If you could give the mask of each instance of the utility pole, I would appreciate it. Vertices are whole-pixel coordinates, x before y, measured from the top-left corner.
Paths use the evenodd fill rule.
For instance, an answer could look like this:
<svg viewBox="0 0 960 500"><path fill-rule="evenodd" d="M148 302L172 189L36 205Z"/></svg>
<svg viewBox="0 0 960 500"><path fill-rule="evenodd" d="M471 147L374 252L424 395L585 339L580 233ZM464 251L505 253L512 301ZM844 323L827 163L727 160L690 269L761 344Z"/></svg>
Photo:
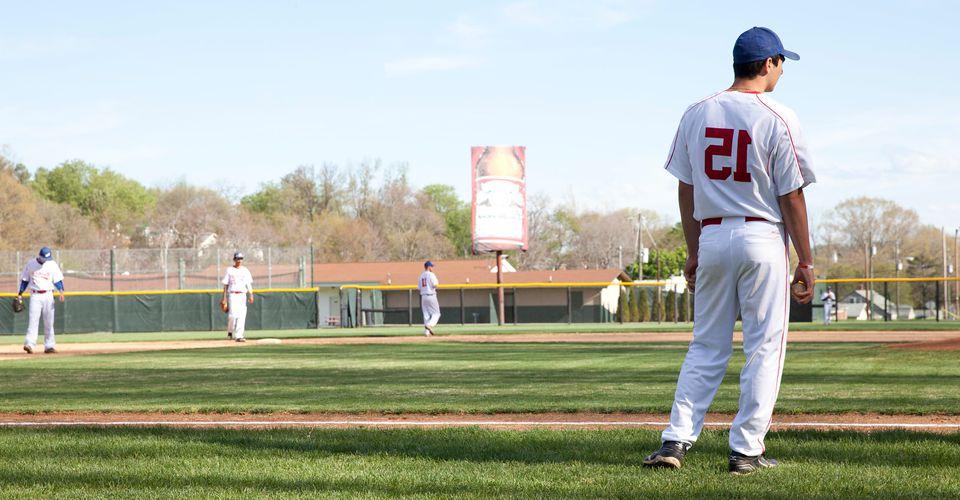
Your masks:
<svg viewBox="0 0 960 500"><path fill-rule="evenodd" d="M946 242L946 238L945 227L941 226L942 242L942 250L943 272L943 277L946 278L948 277L948 270L946 249L947 247ZM944 302L947 306L947 311L949 311L949 306L950 302L949 297L949 288L948 283L945 278L943 290L944 288L943 296Z"/></svg>
<svg viewBox="0 0 960 500"><path fill-rule="evenodd" d="M960 252L957 251L960 250L960 227L955 228L954 249L954 277L956 278L960 277ZM956 303L955 312L960 318L960 278L955 283L955 295L954 299Z"/></svg>
<svg viewBox="0 0 960 500"><path fill-rule="evenodd" d="M642 213L638 212L637 246L636 257L636 265L638 273L638 281L642 281L643 279L642 259L643 249L643 240L644 218Z"/></svg>
<svg viewBox="0 0 960 500"><path fill-rule="evenodd" d="M895 276L898 280L895 282L896 308L896 313L897 319L899 319L900 305L900 281L899 283L900 272L902 265L900 261L900 241L898 238L895 243Z"/></svg>

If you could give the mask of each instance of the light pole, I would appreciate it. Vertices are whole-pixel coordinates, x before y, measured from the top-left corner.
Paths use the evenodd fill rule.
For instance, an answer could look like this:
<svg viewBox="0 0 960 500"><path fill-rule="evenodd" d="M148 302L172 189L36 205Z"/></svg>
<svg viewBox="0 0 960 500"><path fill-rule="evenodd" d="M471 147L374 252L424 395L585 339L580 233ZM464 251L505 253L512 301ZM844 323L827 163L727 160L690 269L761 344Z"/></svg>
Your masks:
<svg viewBox="0 0 960 500"><path fill-rule="evenodd" d="M898 279L895 283L895 292L896 298L895 302L896 308L896 316L899 320L900 304L900 286L899 277L902 266L900 259L900 240L898 239L895 243L895 277Z"/></svg>
<svg viewBox="0 0 960 500"><path fill-rule="evenodd" d="M960 225L955 229L954 248L954 278L960 277L960 252L957 251L960 250ZM956 303L955 314L960 315L960 280L955 281L955 296L954 298Z"/></svg>

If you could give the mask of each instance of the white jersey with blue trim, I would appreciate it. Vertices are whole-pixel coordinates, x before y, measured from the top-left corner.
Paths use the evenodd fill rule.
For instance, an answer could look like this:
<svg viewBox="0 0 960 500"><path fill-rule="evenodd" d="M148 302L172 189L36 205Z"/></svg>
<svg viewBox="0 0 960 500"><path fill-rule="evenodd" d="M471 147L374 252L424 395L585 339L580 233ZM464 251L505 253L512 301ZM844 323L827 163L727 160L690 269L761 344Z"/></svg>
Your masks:
<svg viewBox="0 0 960 500"><path fill-rule="evenodd" d="M52 260L48 260L41 264L37 259L31 259L24 267L21 277L21 281L28 281L28 290L33 291L40 291L47 292L55 289L55 283L59 282L63 280L63 274L58 264Z"/></svg>
<svg viewBox="0 0 960 500"><path fill-rule="evenodd" d="M731 217L758 217L773 222L783 222L777 197L804 187L816 181L806 143L794 111L763 94L728 90L717 93L690 106L682 117L665 168L682 182L694 186L695 219Z"/></svg>
<svg viewBox="0 0 960 500"><path fill-rule="evenodd" d="M439 282L436 276L432 271L426 270L420 276L418 282L418 289L421 295L435 295Z"/></svg>

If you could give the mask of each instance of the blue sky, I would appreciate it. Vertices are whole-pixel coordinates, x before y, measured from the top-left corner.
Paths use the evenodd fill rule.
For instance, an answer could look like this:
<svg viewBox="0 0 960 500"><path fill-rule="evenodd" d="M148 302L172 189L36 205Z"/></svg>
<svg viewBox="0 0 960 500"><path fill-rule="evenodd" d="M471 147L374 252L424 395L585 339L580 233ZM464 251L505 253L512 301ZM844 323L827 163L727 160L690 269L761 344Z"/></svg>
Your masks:
<svg viewBox="0 0 960 500"><path fill-rule="evenodd" d="M580 208L644 207L675 217L675 181L661 168L679 116L687 104L731 83L731 47L738 33L754 25L773 27L802 60L788 63L775 98L797 110L812 148L819 183L807 192L813 218L844 198L865 195L889 198L918 211L925 222L952 227L960 226L960 156L955 151L960 125L957 55L960 39L954 24L960 9L952 2L769 2L752 6L727 2L595 1L436 1L285 2L0 2L3 24L0 39L0 143L8 154L32 167L51 166L70 158L83 159L157 186L179 179L210 186L231 185L247 193L301 164L348 163L376 157L388 164L404 162L414 184L448 183L467 196L469 147L484 144L527 145L529 189L558 201L574 199Z"/></svg>

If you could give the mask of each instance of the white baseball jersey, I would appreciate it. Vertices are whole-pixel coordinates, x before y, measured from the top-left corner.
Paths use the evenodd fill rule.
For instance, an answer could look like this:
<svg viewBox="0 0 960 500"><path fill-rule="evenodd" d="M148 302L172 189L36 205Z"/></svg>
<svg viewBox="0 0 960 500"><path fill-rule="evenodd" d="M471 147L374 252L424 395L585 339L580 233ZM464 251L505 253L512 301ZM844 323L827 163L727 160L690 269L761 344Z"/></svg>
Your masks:
<svg viewBox="0 0 960 500"><path fill-rule="evenodd" d="M25 266L21 276L21 281L29 281L28 290L50 291L55 289L55 283L63 280L63 275L60 268L56 262L52 260L48 260L42 264L35 259L31 259Z"/></svg>
<svg viewBox="0 0 960 500"><path fill-rule="evenodd" d="M426 270L420 276L418 283L418 289L421 295L436 295L436 290L439 284L437 277L432 271Z"/></svg>
<svg viewBox="0 0 960 500"><path fill-rule="evenodd" d="M250 271L244 266L240 266L239 268L231 266L227 269L221 283L227 287L228 292L252 292L252 284L253 280Z"/></svg>
<svg viewBox="0 0 960 500"><path fill-rule="evenodd" d="M682 182L694 186L695 219L726 217L758 217L773 222L783 222L777 198L815 182L808 151L796 115L792 110L763 94L724 90L689 107L682 117L665 168Z"/></svg>

